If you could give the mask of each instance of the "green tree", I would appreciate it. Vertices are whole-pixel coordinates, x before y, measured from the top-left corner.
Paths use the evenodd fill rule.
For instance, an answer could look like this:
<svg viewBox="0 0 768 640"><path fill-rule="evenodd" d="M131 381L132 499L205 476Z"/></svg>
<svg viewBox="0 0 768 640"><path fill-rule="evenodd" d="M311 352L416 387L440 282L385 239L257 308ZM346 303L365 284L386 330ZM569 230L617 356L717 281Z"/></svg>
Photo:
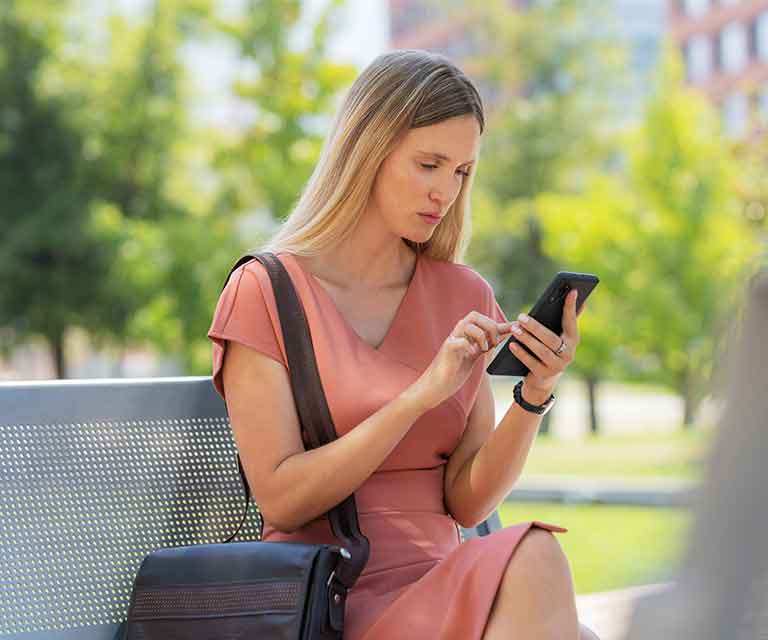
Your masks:
<svg viewBox="0 0 768 640"><path fill-rule="evenodd" d="M326 51L329 31L341 2L337 0L329 3L315 25L308 44L300 51L290 45L290 35L300 16L302 3L298 0L249 0L242 17L216 20L215 29L229 37L241 56L242 64L254 70L248 77L240 77L232 88L240 103L254 114L253 122L233 139L223 139L215 158L215 165L222 177L227 206L236 212L262 206L276 220L281 220L288 214L318 159L324 131L340 91L354 80L357 72L353 66L329 61Z"/></svg>
<svg viewBox="0 0 768 640"><path fill-rule="evenodd" d="M588 311L579 318L581 343L570 369L585 381L590 415L590 432L595 435L600 431L596 407L599 383L604 379L626 379L626 371L615 354L622 347L623 326L627 317L620 305L627 293L625 278L627 267L634 259L634 245L635 201L623 176L595 172L583 194L542 194L536 201L544 234L543 247L548 255L559 256L559 269L597 274L601 281L587 301Z"/></svg>
<svg viewBox="0 0 768 640"><path fill-rule="evenodd" d="M150 343L161 353L177 355L187 370L203 373L210 368L210 346L205 336L223 277L240 251L257 243L257 238L240 238L258 210L269 219L283 217L310 172L320 147L322 123L339 88L350 81L355 72L348 66L328 63L323 52L336 1L318 21L310 45L299 51L287 45L300 13L298 1L249 2L239 18L220 18L210 0L155 0L141 13L129 17L112 12L103 21L80 5L76 13L67 5L36 0L3 5L4 35L0 71L4 114L0 148L0 180L12 196L2 207L3 222L12 230L0 246L0 265L5 267L0 326L7 347L41 334L50 338L58 362L57 375L65 378L64 335L69 327L85 328L97 346L122 348L129 343ZM244 132L195 128L188 115L196 97L194 82L180 60L185 45L212 36L233 41L253 79L239 80L235 89L241 100L254 108L256 119Z"/></svg>
<svg viewBox="0 0 768 640"><path fill-rule="evenodd" d="M0 269L3 274L0 290L0 326L4 327L6 354L13 344L41 336L50 347L58 376L65 377L64 337L68 326L91 324L114 299L104 287L104 272L108 270L114 246L93 232L90 225L90 208L95 198L91 188L89 166L84 157L85 136L73 120L77 104L76 95L45 83L46 70L65 38L61 23L68 4L41 0L9 1L0 6L0 187L0 225L4 229L0 246Z"/></svg>
<svg viewBox="0 0 768 640"><path fill-rule="evenodd" d="M317 19L306 42L300 46L291 40L302 11L299 0L248 0L240 15L223 17L211 12L208 33L223 37L235 47L242 70L232 88L240 106L253 114L252 122L236 132L209 132L210 164L216 179L216 189L204 218L205 224L219 230L217 243L209 248L190 228L190 234L179 233L189 241L174 245L172 290L186 292L172 312L185 322L179 333L187 345L190 371L202 374L210 371L210 343L205 337L224 278L239 255L259 244L290 211L317 162L326 128L341 90L351 84L357 72L352 65L332 62L327 55L328 38L342 3L338 0L330 2ZM195 273L195 282L183 282L188 273Z"/></svg>
<svg viewBox="0 0 768 640"><path fill-rule="evenodd" d="M754 113L752 127L753 133L742 138L733 141L733 151L740 164L740 170L737 177L737 190L742 206L742 214L758 235L762 238L764 242L768 242L768 173L766 169L768 162L768 114Z"/></svg>
<svg viewBox="0 0 768 640"><path fill-rule="evenodd" d="M643 123L627 137L627 171L624 176L597 176L584 196L542 195L539 204L546 230L547 253L563 256L581 269L594 271L603 279L591 313L584 316L584 344L574 365L588 381L602 375L601 368L630 380L656 382L677 391L684 400L683 425L691 425L700 400L712 390L713 363L718 361L740 302L746 276L756 267L760 246L743 219L735 185L739 168L721 131L718 117L704 97L684 87L679 57L670 50L666 57L659 91L650 102Z"/></svg>
<svg viewBox="0 0 768 640"><path fill-rule="evenodd" d="M187 342L179 327L188 319L174 303L180 293L187 294L190 287L174 281L174 254L178 250L179 228L200 241L184 245L206 255L212 244L201 250L200 244L221 238L220 234L207 231L193 204L201 199L187 154L194 154L194 137L187 109L196 93L180 56L185 46L203 34L211 7L210 0L156 0L148 5L144 14L129 17L115 12L108 15L105 23L87 24L89 13L81 13L79 46L70 48L71 53L59 59L60 74L80 90L83 102L78 112L79 128L86 134L86 156L91 167L92 225L100 235L114 240L109 267L103 271L104 285L114 298L97 313L98 322L85 325L98 346L115 345L120 350L130 343L150 342L161 353L185 356ZM186 296L186 304L192 308L200 296Z"/></svg>
<svg viewBox="0 0 768 640"><path fill-rule="evenodd" d="M545 233L540 220L537 199L543 193L579 193L590 170L610 161L616 145L611 127L616 115L614 103L607 97L617 90L622 50L613 40L597 33L594 22L607 20L605 4L586 0L534 4L527 10L511 11L508 2L472 2L474 14L470 29L475 51L464 64L485 91L487 110L487 129L484 133L473 208L473 240L468 252L469 259L491 277L504 309L521 311L530 307L558 269L569 269L545 250ZM541 433L548 433L551 411L542 422Z"/></svg>

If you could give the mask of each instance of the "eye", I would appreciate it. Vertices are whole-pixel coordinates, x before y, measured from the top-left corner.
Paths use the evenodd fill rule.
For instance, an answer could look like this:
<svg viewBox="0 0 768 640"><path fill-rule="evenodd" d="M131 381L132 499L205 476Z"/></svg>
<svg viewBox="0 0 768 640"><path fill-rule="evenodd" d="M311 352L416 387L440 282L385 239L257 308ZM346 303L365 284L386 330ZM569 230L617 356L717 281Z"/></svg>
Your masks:
<svg viewBox="0 0 768 640"><path fill-rule="evenodd" d="M438 168L438 165L430 164L420 163L421 166L426 169L434 169ZM457 173L461 174L462 176L467 177L469 176L469 171L463 171L457 170Z"/></svg>

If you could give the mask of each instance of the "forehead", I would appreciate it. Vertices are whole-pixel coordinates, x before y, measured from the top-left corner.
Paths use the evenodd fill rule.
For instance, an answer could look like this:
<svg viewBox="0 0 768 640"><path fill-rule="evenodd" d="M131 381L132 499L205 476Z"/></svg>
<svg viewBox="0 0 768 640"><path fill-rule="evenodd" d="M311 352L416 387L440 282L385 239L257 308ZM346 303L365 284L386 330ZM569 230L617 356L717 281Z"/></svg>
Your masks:
<svg viewBox="0 0 768 640"><path fill-rule="evenodd" d="M451 163L459 164L476 160L480 136L480 127L476 118L471 115L452 118L432 125L409 129L400 146L409 151L439 154L449 158Z"/></svg>

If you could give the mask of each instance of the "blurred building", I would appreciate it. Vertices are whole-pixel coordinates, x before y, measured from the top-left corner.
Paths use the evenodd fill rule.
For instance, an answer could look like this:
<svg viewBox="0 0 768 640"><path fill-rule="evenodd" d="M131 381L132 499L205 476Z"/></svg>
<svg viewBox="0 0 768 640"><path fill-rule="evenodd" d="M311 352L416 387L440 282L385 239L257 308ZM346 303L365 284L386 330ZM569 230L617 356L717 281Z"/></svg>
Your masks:
<svg viewBox="0 0 768 640"><path fill-rule="evenodd" d="M665 0L611 0L608 4L605 23L593 25L593 33L602 34L619 42L626 50L627 83L613 97L620 106L617 111L624 115L624 123L634 122L641 115L643 103L653 87L653 79L661 51L661 44L665 29ZM421 48L440 52L457 61L468 74L472 75L472 65L464 59L477 52L479 47L488 44L473 42L466 24L474 18L472 8L454 9L449 15L435 10L435 0L389 0L391 48ZM511 10L525 10L539 0L506 0ZM481 86L484 98L493 96ZM462 3L453 3L457 8Z"/></svg>
<svg viewBox="0 0 768 640"><path fill-rule="evenodd" d="M629 125L637 122L643 115L645 103L655 86L656 75L661 57L663 40L666 29L665 0L611 0L609 18L602 26L595 25L596 33L604 33L606 38L613 37L620 43L626 54L624 85L619 88L613 98L619 107L618 111L623 115L622 124Z"/></svg>
<svg viewBox="0 0 768 640"><path fill-rule="evenodd" d="M395 49L406 49L410 48L425 49L441 53L455 60L461 60L477 51L465 27L472 20L474 13L473 8L457 6L453 2L451 11L443 13L436 10L435 0L389 0L390 32L390 48ZM523 0L508 0L511 9L526 4Z"/></svg>
<svg viewBox="0 0 768 640"><path fill-rule="evenodd" d="M768 121L768 0L668 0L669 30L674 42L679 46L685 58L688 82L706 93L721 110L725 130L732 138L765 132Z"/></svg>

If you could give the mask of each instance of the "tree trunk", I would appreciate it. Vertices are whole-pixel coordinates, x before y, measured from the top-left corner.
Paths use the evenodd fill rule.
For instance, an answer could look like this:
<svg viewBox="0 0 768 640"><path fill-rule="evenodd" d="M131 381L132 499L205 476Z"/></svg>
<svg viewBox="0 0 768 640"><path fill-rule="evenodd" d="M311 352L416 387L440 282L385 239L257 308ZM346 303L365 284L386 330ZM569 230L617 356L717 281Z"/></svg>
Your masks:
<svg viewBox="0 0 768 640"><path fill-rule="evenodd" d="M550 424L552 413L555 409L554 405L543 417L539 429L539 435L549 435L550 431Z"/></svg>
<svg viewBox="0 0 768 640"><path fill-rule="evenodd" d="M120 378L124 377L124 370L125 346L119 343L112 352L115 359L111 369L111 377L116 378Z"/></svg>
<svg viewBox="0 0 768 640"><path fill-rule="evenodd" d="M54 374L56 379L62 379L67 377L66 370L66 365L64 349L64 332L62 331L48 337L51 348L54 364Z"/></svg>
<svg viewBox="0 0 768 640"><path fill-rule="evenodd" d="M590 419L589 428L590 426L590 435L597 436L599 432L599 428L596 407L596 390L598 382L597 378L591 377L592 376L586 378L586 382L588 394L589 411Z"/></svg>
<svg viewBox="0 0 768 640"><path fill-rule="evenodd" d="M688 429L692 428L695 409L695 404L693 384L693 376L690 369L686 368L683 375L683 392L684 408L683 425L684 429Z"/></svg>

